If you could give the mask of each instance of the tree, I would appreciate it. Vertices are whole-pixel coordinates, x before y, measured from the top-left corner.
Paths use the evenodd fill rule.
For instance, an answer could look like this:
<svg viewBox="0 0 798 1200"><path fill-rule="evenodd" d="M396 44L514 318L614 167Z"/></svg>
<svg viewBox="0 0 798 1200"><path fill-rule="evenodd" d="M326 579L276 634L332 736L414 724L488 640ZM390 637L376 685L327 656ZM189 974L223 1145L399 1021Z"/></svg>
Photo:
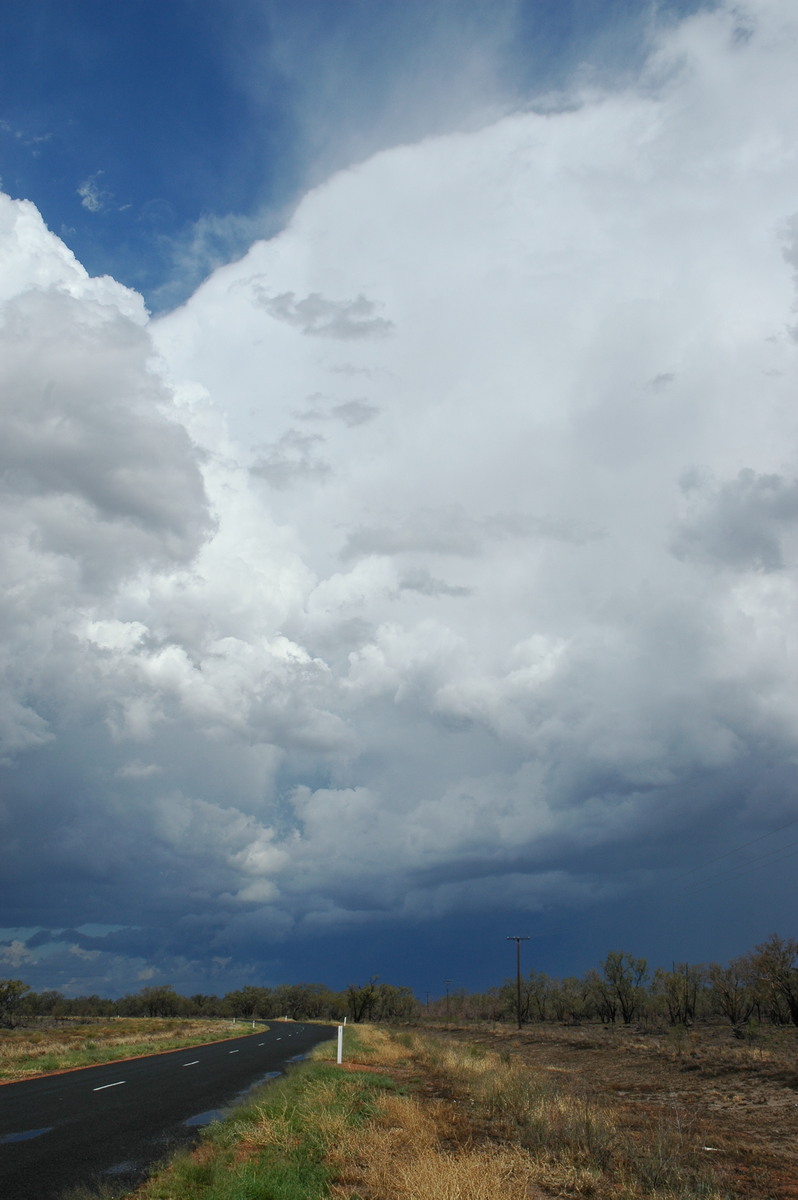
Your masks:
<svg viewBox="0 0 798 1200"><path fill-rule="evenodd" d="M531 970L523 984L527 997L527 1009L531 1017L542 1022L546 1020L549 1014L549 1009L551 1001L552 981L546 973Z"/></svg>
<svg viewBox="0 0 798 1200"><path fill-rule="evenodd" d="M562 1023L575 1024L596 1014L597 1010L595 982L599 979L596 971L590 971L584 978L570 977L553 982L551 990L551 1004L556 1020Z"/></svg>
<svg viewBox="0 0 798 1200"><path fill-rule="evenodd" d="M618 999L614 988L610 982L595 969L591 969L586 972L585 981L588 991L588 1003L598 1015L603 1024L614 1024L618 1014Z"/></svg>
<svg viewBox="0 0 798 1200"><path fill-rule="evenodd" d="M39 1017L44 1016L63 1015L66 1007L64 997L57 990L46 990L40 993L27 992L21 1000L21 1011L27 1015Z"/></svg>
<svg viewBox="0 0 798 1200"><path fill-rule="evenodd" d="M111 1015L116 1011L116 1006L113 1001L101 997L97 994L74 997L69 1004L69 1010L72 1015L99 1017Z"/></svg>
<svg viewBox="0 0 798 1200"><path fill-rule="evenodd" d="M703 967L680 963L674 964L671 971L666 971L660 968L655 971L653 983L653 994L664 1003L670 1025L691 1025L695 1018L699 991L705 975Z"/></svg>
<svg viewBox="0 0 798 1200"><path fill-rule="evenodd" d="M143 988L139 994L144 1011L148 1017L171 1017L176 1015L180 1012L183 1002L183 998L177 994L171 985L161 985Z"/></svg>
<svg viewBox="0 0 798 1200"><path fill-rule="evenodd" d="M240 1017L250 1019L257 1017L267 1017L273 1014L274 1002L271 989L249 985L237 991L228 993L224 998L225 1008L235 1017Z"/></svg>
<svg viewBox="0 0 798 1200"><path fill-rule="evenodd" d="M341 1007L335 994L323 984L315 983L299 983L278 986L275 990L272 1011L277 1015L287 1015L294 1019L315 1019L326 1016L335 1016Z"/></svg>
<svg viewBox="0 0 798 1200"><path fill-rule="evenodd" d="M756 1001L750 981L750 964L744 957L731 960L726 968L717 963L711 963L708 970L711 1000L716 1008L729 1022L738 1035L742 1026L747 1023L754 1009Z"/></svg>
<svg viewBox="0 0 798 1200"><path fill-rule="evenodd" d="M346 1010L346 1004L339 995L331 991L326 985L319 983L297 985L302 989L302 1015L308 1019L336 1019L343 1016Z"/></svg>
<svg viewBox="0 0 798 1200"><path fill-rule="evenodd" d="M376 997L374 1009L375 1018L380 1021L393 1021L408 1020L416 1016L418 1008L418 1004L411 988L404 986L398 986L385 983L378 983L376 990Z"/></svg>
<svg viewBox="0 0 798 1200"><path fill-rule="evenodd" d="M117 1002L116 1009L120 1016L129 1017L138 1017L146 1015L146 1008L142 993L135 993L133 994L127 994L119 998Z"/></svg>
<svg viewBox="0 0 798 1200"><path fill-rule="evenodd" d="M795 962L798 957L798 941L791 939L781 939L774 933L767 942L757 945L749 960L750 980L755 992L762 994L765 1000L770 1002L771 1013L778 1013L784 1005L789 1021L798 1026L798 967Z"/></svg>
<svg viewBox="0 0 798 1200"><path fill-rule="evenodd" d="M603 978L600 982L603 991L616 1000L624 1023L629 1025L644 1003L645 995L643 987L648 975L647 960L643 958L635 958L631 955L620 952L610 952L602 964Z"/></svg>
<svg viewBox="0 0 798 1200"><path fill-rule="evenodd" d="M0 1024L8 1026L14 1026L16 1014L23 996L31 990L23 981L11 979L0 979Z"/></svg>
<svg viewBox="0 0 798 1200"><path fill-rule="evenodd" d="M377 1000L377 976L374 976L368 983L359 987L350 983L347 992L348 1013L353 1022L357 1023L370 1020L374 1011Z"/></svg>
<svg viewBox="0 0 798 1200"><path fill-rule="evenodd" d="M520 978L520 1007L518 981L517 977L508 978L502 983L501 992L504 1013L513 1016L523 1024L531 1020L545 1021L548 1017L552 999L553 981L545 973L532 970L527 975Z"/></svg>
<svg viewBox="0 0 798 1200"><path fill-rule="evenodd" d="M501 992L503 1000L503 1014L517 1021L519 1029L529 1020L529 991L522 976L519 989L518 979L514 976L506 978L501 987Z"/></svg>
<svg viewBox="0 0 798 1200"><path fill-rule="evenodd" d="M218 1016L222 1009L223 1002L217 995L208 995L201 993L196 993L189 998L189 1002L191 1014L197 1016Z"/></svg>

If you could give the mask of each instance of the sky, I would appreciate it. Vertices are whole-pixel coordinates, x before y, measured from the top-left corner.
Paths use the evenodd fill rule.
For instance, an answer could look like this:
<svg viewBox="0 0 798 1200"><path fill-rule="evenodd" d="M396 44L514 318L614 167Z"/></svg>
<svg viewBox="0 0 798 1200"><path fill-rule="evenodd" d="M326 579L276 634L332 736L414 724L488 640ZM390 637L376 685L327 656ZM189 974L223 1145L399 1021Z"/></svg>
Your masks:
<svg viewBox="0 0 798 1200"><path fill-rule="evenodd" d="M376 977L426 993L487 989L515 971L515 936L524 936L523 965L558 976L580 974L617 949L659 964L728 960L775 933L796 936L798 701L798 143L798 14L791 0L655 4L592 0L337 0L5 1L0 42L0 526L0 974L46 989L114 996L163 982L187 994L306 980L341 988Z"/></svg>

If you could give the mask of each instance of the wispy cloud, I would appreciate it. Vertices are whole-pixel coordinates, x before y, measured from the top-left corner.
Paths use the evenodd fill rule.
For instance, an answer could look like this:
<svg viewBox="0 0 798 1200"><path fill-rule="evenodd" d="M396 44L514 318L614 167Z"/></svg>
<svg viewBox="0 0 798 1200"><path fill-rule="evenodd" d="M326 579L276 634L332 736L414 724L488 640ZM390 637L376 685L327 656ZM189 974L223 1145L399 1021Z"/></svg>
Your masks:
<svg viewBox="0 0 798 1200"><path fill-rule="evenodd" d="M277 320L293 326L305 334L349 340L370 337L381 337L388 334L393 326L391 321L377 315L377 305L361 294L350 300L331 300L315 292L298 300L292 291L271 296L257 280L252 283L256 303Z"/></svg>
<svg viewBox="0 0 798 1200"><path fill-rule="evenodd" d="M100 170L84 180L77 189L77 193L81 198L81 206L92 213L101 213L107 210L113 198L112 193L100 186L99 179L104 172Z"/></svg>

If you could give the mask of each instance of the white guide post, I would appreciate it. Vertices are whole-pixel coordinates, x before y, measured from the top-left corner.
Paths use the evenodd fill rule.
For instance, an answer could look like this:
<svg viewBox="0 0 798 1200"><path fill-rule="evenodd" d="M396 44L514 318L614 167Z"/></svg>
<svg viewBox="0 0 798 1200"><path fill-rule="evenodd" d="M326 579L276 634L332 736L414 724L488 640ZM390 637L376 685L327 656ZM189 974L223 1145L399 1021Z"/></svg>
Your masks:
<svg viewBox="0 0 798 1200"><path fill-rule="evenodd" d="M342 1064L343 1039L343 1025L339 1025L338 1030L337 1055L337 1064Z"/></svg>

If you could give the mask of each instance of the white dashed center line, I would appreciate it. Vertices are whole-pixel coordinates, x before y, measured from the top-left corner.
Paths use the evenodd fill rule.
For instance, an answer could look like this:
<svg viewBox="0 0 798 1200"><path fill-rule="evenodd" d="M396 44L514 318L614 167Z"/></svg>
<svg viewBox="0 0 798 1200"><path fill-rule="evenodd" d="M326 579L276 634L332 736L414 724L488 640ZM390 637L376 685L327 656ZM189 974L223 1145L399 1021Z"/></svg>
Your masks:
<svg viewBox="0 0 798 1200"><path fill-rule="evenodd" d="M235 1054L239 1052L239 1050L233 1050L228 1053L230 1054Z"/></svg>
<svg viewBox="0 0 798 1200"><path fill-rule="evenodd" d="M119 1086L125 1083L127 1081L117 1081L117 1082L105 1085L100 1086L93 1089L95 1092L109 1088Z"/></svg>
<svg viewBox="0 0 798 1200"><path fill-rule="evenodd" d="M184 1067L195 1065L199 1065L198 1064L200 1060L194 1060L190 1062L188 1062L183 1064Z"/></svg>

